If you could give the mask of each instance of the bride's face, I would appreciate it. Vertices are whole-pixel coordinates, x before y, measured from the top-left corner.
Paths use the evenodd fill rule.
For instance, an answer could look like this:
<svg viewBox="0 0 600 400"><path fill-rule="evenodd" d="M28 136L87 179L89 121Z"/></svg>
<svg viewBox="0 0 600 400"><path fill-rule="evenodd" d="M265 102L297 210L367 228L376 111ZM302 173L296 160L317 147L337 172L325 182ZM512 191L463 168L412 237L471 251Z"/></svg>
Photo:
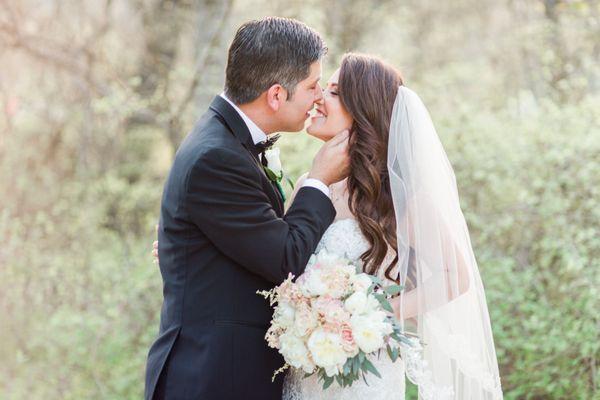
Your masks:
<svg viewBox="0 0 600 400"><path fill-rule="evenodd" d="M353 121L350 115L343 106L337 92L339 73L339 68L331 77L328 82L326 87L323 92L323 99L317 105L314 116L311 119L311 123L306 130L308 134L324 141L327 141L343 130L350 129Z"/></svg>

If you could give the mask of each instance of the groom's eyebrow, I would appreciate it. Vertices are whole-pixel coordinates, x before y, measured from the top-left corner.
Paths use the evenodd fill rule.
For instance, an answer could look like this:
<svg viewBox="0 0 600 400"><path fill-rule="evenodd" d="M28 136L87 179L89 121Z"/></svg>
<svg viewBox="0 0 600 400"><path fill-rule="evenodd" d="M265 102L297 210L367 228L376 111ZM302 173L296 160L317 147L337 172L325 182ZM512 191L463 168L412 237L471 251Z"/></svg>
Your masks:
<svg viewBox="0 0 600 400"><path fill-rule="evenodd" d="M321 80L321 76L317 77L314 81L313 80L309 86L315 85Z"/></svg>

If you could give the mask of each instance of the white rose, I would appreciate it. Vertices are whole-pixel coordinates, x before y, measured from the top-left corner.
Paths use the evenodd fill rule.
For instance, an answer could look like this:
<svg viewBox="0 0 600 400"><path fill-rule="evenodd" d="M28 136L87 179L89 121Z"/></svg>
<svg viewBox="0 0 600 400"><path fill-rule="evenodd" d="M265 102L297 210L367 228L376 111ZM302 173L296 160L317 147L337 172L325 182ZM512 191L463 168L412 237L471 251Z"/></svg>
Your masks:
<svg viewBox="0 0 600 400"><path fill-rule="evenodd" d="M312 333L307 343L309 350L316 365L325 368L329 376L336 375L339 371L339 366L345 364L347 357L343 347L342 339L338 334L326 331L320 328Z"/></svg>
<svg viewBox="0 0 600 400"><path fill-rule="evenodd" d="M265 151L264 155L267 161L267 165L269 169L273 171L277 175L281 174L282 168L280 158L280 148L273 148Z"/></svg>
<svg viewBox="0 0 600 400"><path fill-rule="evenodd" d="M314 371L315 365L310 359L308 351L304 342L302 339L290 332L286 332L280 336L280 351L287 363L296 368L302 368L305 372L310 373Z"/></svg>
<svg viewBox="0 0 600 400"><path fill-rule="evenodd" d="M312 269L305 273L305 276L302 282L301 288L302 294L308 297L324 295L327 292L328 288L327 284L323 281L323 271L319 269Z"/></svg>
<svg viewBox="0 0 600 400"><path fill-rule="evenodd" d="M383 324L373 320L373 319L366 316L357 315L350 318L350 324L352 328L354 339L361 350L366 353L371 353L383 347L384 343L382 330Z"/></svg>
<svg viewBox="0 0 600 400"><path fill-rule="evenodd" d="M278 304L274 317L275 323L284 328L288 328L292 326L294 322L295 314L295 309L290 303L286 302L282 302Z"/></svg>
<svg viewBox="0 0 600 400"><path fill-rule="evenodd" d="M351 282L355 290L359 291L363 291L366 292L372 284L372 280L371 279L368 275L364 273L360 273L351 277Z"/></svg>
<svg viewBox="0 0 600 400"><path fill-rule="evenodd" d="M354 315L362 313L366 310L367 304L367 295L361 291L357 291L347 298L344 303L345 309Z"/></svg>

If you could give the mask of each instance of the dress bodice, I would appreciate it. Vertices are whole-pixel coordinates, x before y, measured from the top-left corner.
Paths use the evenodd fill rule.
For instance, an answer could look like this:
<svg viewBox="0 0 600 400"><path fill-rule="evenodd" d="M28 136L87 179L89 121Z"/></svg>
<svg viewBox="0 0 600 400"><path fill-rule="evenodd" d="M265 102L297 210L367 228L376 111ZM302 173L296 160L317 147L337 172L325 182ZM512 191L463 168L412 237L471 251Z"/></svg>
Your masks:
<svg viewBox="0 0 600 400"><path fill-rule="evenodd" d="M316 249L315 254L324 249L329 253L343 257L352 262L353 264L362 266L361 255L369 249L369 243L361 232L359 224L357 220L352 218L338 220L331 224L324 234ZM392 251L389 251L382 264L383 267L378 270L377 276L385 281L389 281L385 276L386 267L393 261L394 256Z"/></svg>

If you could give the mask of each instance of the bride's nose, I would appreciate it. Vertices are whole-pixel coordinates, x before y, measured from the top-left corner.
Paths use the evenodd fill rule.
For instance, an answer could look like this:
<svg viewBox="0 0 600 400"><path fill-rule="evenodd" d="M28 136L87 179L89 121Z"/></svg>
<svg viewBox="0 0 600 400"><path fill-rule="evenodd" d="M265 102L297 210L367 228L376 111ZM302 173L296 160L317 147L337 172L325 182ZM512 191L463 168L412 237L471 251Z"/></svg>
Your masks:
<svg viewBox="0 0 600 400"><path fill-rule="evenodd" d="M318 104L322 104L323 100L323 95L324 89L320 87L321 86L317 84L317 87L315 91L316 92L315 97L314 103Z"/></svg>

